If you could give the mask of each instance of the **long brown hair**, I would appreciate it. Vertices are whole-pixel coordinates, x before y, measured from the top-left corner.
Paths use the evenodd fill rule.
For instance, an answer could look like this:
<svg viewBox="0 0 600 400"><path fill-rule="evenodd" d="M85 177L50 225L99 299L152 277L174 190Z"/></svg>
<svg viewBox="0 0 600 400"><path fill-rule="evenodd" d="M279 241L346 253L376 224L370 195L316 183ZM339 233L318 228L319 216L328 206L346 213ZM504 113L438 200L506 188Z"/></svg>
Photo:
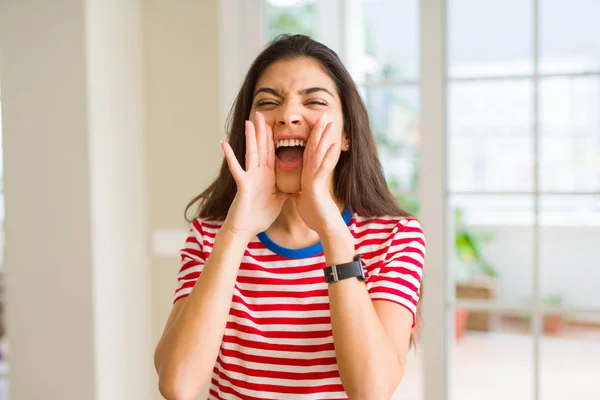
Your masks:
<svg viewBox="0 0 600 400"><path fill-rule="evenodd" d="M342 103L343 129L349 140L350 150L342 152L333 174L334 197L364 217L374 217L387 215L398 216L410 216L398 204L387 185L370 126L366 107L353 80L334 51L326 46L303 35L281 35L268 45L258 56L251 65L229 115L227 123L228 141L241 165L245 166L245 121L249 118L255 86L262 73L274 62L299 58L310 58L317 61L334 82ZM192 200L185 209L184 216L190 222L199 217L203 218L224 219L237 192L235 180L229 170L225 158L223 160L218 177L201 193ZM190 220L187 216L189 209L198 201L197 211Z"/></svg>
<svg viewBox="0 0 600 400"><path fill-rule="evenodd" d="M333 175L333 186L335 198L364 217L395 216L410 216L398 204L387 185L370 125L366 107L352 78L335 52L326 46L303 35L285 35L280 36L273 41L259 54L250 67L233 105L227 120L227 138L241 166L245 166L245 121L249 118L255 87L260 76L270 65L278 61L306 58L315 59L333 81L342 104L343 122L343 129L349 140L350 149L341 153ZM225 219L237 191L236 183L228 168L226 160L223 160L218 177L201 193L189 202L183 215L189 223L198 218ZM189 209L197 202L198 208L192 218L187 217Z"/></svg>

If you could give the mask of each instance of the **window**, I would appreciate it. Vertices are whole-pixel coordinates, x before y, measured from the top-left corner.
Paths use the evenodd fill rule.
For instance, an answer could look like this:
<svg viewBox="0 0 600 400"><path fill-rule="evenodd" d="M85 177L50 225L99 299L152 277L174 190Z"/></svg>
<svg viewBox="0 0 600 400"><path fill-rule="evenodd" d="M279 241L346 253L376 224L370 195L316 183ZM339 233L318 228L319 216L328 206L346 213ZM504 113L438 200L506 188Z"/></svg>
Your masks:
<svg viewBox="0 0 600 400"><path fill-rule="evenodd" d="M600 83L599 28L589 17L600 12L597 1L580 0L567 7L558 0L539 0L538 57L534 54L533 2L529 1L480 2L471 0L448 1L449 26L448 59L449 88L448 111L450 190L456 193L532 192L547 193L592 193L600 191ZM563 196L542 204L553 218L544 219L543 223L560 225L597 224L599 210L594 201L585 202L586 209L572 212L572 197ZM496 207L493 200L484 206L486 217L480 214L468 215L472 224L498 224L500 220L519 225L531 223L526 216L534 213L533 208L522 208L512 211ZM539 122L538 159L534 136L535 120ZM534 97L537 93L539 106L534 110ZM535 168L536 161L539 165L538 177Z"/></svg>
<svg viewBox="0 0 600 400"><path fill-rule="evenodd" d="M268 39L270 40L283 33L298 34L303 34L308 36L315 37L317 32L317 28L316 24L317 18L317 0L292 1L286 0L268 0Z"/></svg>
<svg viewBox="0 0 600 400"><path fill-rule="evenodd" d="M356 10L353 20L346 22L352 26L363 25L364 48L350 47L351 51L357 53L351 56L362 61L355 77L361 88L370 116L372 129L378 146L380 158L390 187L403 208L414 214L419 213L417 193L418 187L420 97L419 78L419 2L415 0L400 1L380 0L363 0L359 2L353 2Z"/></svg>
<svg viewBox="0 0 600 400"><path fill-rule="evenodd" d="M439 265L428 267L446 274L453 284L437 283L436 308L448 313L456 329L440 333L452 351L444 363L426 364L419 353L409 356L407 373L393 399L441 400L451 392L453 399L527 399L600 398L600 386L593 372L567 376L564 371L577 365L580 371L594 371L593 360L600 360L600 276L597 265L600 236L600 25L594 21L600 13L600 3L594 0L508 0L504 1L446 0L341 0L285 2L291 8L315 4L314 37L331 46L340 45L342 58L358 84L367 105L387 180L401 205L419 215L419 172L432 167L421 163L421 155L434 153L422 144L421 118L444 118L448 173L444 192L452 234L447 234L449 252ZM421 23L437 23L432 8L444 13L446 53L444 115L420 115L426 67L419 64L422 50L437 48L434 38L420 38ZM443 386L442 397L424 398L423 384L425 376L452 369L451 381L429 380ZM329 25L321 23L324 4L328 4ZM328 39L337 37L327 29L341 31L341 45ZM428 325L443 326L440 321L428 321ZM331 4L337 4L337 12L331 12Z"/></svg>
<svg viewBox="0 0 600 400"><path fill-rule="evenodd" d="M352 27L352 46L345 46L345 63L358 85L371 117L371 126L377 142L382 163L390 186L402 206L410 212L418 214L417 188L420 94L418 78L419 70L418 18L419 0L354 0L344 2L346 19L345 24ZM326 38L339 36L326 30L341 26L339 19L341 8L331 10L334 2L269 0L267 4L268 40L282 33L304 33L334 48L339 44L327 42ZM323 24L320 14L331 13L330 18ZM395 37L404 37L399 42Z"/></svg>
<svg viewBox="0 0 600 400"><path fill-rule="evenodd" d="M600 303L591 292L600 289L600 276L596 270L598 251L591 241L600 241L600 63L600 30L590 16L600 14L600 3L586 0L567 3L551 0L484 2L473 0L449 0L447 4L448 42L447 88L448 188L450 209L458 210L454 239L456 243L449 265L457 282L455 297L447 306L453 307L458 339L452 356L453 375L451 391L455 398L487 398L560 399L570 395L562 387L567 385L571 396L590 399L600 395L600 386L591 375L583 374L577 379L565 379L566 365L585 365L591 357L600 357ZM474 357L470 351L478 347L485 348L486 356ZM468 317L466 328L479 334L464 333L464 314Z"/></svg>

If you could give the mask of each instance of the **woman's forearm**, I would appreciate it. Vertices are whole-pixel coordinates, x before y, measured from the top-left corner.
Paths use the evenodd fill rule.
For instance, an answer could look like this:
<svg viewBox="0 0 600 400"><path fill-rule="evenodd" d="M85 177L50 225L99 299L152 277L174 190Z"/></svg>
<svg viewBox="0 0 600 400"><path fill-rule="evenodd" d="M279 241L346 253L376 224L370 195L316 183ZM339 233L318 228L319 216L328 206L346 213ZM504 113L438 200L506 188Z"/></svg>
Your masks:
<svg viewBox="0 0 600 400"><path fill-rule="evenodd" d="M195 286L188 297L180 313L168 331L164 334L155 352L155 364L159 377L159 387L164 397L178 399L194 399L208 382L212 373L224 332L231 304L234 287L240 264L249 240L245 237L221 230L217 233L212 251Z"/></svg>
<svg viewBox="0 0 600 400"><path fill-rule="evenodd" d="M329 285L329 296L334 346L341 380L350 399L389 399L393 391L398 385L403 374L403 364L399 358L378 317L364 283L356 279L346 279ZM345 231L341 229L337 233L320 238L323 244L327 265L351 262L354 256L354 239L346 227Z"/></svg>

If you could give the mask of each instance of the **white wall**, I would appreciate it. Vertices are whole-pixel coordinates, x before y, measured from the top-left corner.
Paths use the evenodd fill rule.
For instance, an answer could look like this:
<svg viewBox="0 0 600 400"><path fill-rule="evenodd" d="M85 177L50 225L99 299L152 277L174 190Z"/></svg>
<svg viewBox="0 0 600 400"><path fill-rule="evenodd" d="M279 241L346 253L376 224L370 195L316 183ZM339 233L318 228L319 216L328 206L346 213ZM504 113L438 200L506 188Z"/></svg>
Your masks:
<svg viewBox="0 0 600 400"><path fill-rule="evenodd" d="M52 399L87 398L95 392L94 339L93 317L92 248L91 196L89 186L87 118L83 2L53 7L28 8L24 3L4 1L0 10L1 65L4 160L4 179L6 214L5 226L6 236L5 261L7 306L6 321L11 349L9 374L12 398L33 399L49 394ZM54 49L54 42L63 45Z"/></svg>
<svg viewBox="0 0 600 400"><path fill-rule="evenodd" d="M14 0L2 2L0 12L0 78L2 82L6 219L5 223L6 321L8 331L10 399L118 399L151 398L153 385L150 334L151 319L147 241L148 223L145 124L143 109L143 69L141 25L141 1L94 0L53 3Z"/></svg>
<svg viewBox="0 0 600 400"><path fill-rule="evenodd" d="M85 0L56 4L12 0L1 3L0 78L2 82L5 156L6 222L7 324L9 328L11 399L80 399L159 398L151 355L170 310L179 262L177 254L155 255L146 248L153 231L188 228L183 218L184 205L214 178L222 157L218 142L223 134L219 42L220 32L218 2L166 2L159 0L128 2Z"/></svg>

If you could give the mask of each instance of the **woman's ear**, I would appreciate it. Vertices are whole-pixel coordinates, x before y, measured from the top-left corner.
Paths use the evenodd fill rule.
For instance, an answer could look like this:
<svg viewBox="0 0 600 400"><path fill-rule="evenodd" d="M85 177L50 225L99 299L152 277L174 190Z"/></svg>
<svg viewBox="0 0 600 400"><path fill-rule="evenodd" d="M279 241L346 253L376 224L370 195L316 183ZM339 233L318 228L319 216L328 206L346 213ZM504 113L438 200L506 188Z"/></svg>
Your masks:
<svg viewBox="0 0 600 400"><path fill-rule="evenodd" d="M350 147L350 141L347 135L344 134L343 144L342 147L342 151L348 151Z"/></svg>

